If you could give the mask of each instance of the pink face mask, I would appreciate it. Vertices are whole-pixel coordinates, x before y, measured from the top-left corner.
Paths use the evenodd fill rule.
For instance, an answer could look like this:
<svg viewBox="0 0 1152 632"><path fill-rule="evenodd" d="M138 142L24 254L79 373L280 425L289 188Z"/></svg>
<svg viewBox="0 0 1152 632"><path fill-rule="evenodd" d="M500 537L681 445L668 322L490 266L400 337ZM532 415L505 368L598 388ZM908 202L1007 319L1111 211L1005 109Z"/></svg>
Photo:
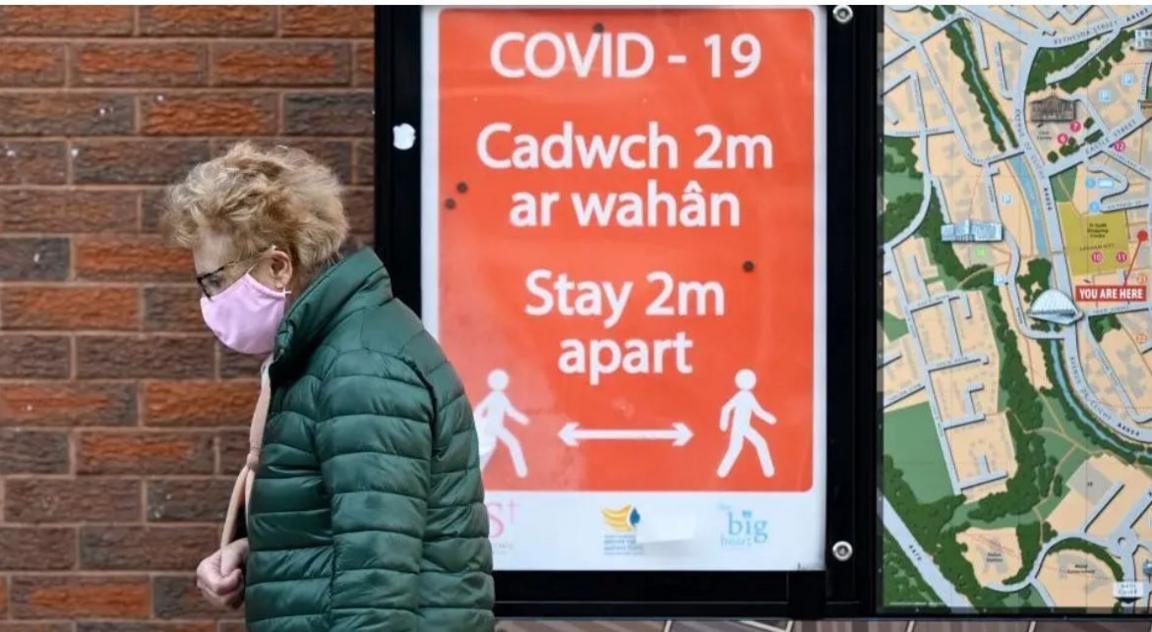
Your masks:
<svg viewBox="0 0 1152 632"><path fill-rule="evenodd" d="M203 295L200 300L202 313L205 322L223 344L233 350L243 354L262 355L271 353L274 349L276 334L285 312L287 292L279 292L265 287L249 274L245 274L225 290L210 299Z"/></svg>

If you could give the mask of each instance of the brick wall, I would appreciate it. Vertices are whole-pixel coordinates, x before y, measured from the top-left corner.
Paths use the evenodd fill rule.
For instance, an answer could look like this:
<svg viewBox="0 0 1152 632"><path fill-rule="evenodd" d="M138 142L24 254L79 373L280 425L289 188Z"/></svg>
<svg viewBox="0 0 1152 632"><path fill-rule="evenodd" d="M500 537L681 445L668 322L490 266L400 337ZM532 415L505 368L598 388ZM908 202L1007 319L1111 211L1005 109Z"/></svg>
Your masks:
<svg viewBox="0 0 1152 632"><path fill-rule="evenodd" d="M241 138L295 145L316 153L350 185L346 200L355 230L367 237L372 229L372 11L370 7L4 7L0 13L0 632L51 630L86 632L206 632L242 630L236 621L217 622L193 587L191 570L213 548L231 482L246 453L246 426L256 394L255 361L222 351L201 323L189 255L166 247L155 233L160 190L193 166Z"/></svg>

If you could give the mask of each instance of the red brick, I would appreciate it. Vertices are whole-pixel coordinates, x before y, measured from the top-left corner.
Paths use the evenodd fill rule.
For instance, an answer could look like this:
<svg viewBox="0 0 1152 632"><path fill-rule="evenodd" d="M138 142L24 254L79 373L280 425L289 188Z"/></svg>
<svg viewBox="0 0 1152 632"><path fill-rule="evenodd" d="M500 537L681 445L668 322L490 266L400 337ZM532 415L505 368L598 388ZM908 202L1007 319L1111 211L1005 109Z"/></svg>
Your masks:
<svg viewBox="0 0 1152 632"><path fill-rule="evenodd" d="M134 232L136 228L138 193L127 191L113 191L28 189L0 191L0 232L73 233L98 232Z"/></svg>
<svg viewBox="0 0 1152 632"><path fill-rule="evenodd" d="M374 213L375 201L375 190L370 188L349 188L344 191L343 200L346 215L349 221L350 229L352 233L365 233L372 232L375 221Z"/></svg>
<svg viewBox="0 0 1152 632"><path fill-rule="evenodd" d="M355 175L353 182L357 184L373 184L375 180L375 167L374 144L371 140L357 143L356 150L356 160Z"/></svg>
<svg viewBox="0 0 1152 632"><path fill-rule="evenodd" d="M215 479L173 480L152 480L147 482L147 520L154 522L222 522L225 516L234 482L232 478L213 478Z"/></svg>
<svg viewBox="0 0 1152 632"><path fill-rule="evenodd" d="M180 94L163 96L141 97L141 110L142 132L151 135L178 136L184 135L201 136L211 135L222 136L258 135L275 133L278 126L278 96L270 94L233 93L212 93L208 94Z"/></svg>
<svg viewBox="0 0 1152 632"><path fill-rule="evenodd" d="M11 614L18 619L38 619L55 618L80 619L147 619L150 614L151 589L148 577L144 575L105 575L96 577L39 576L16 576L12 578L11 597Z"/></svg>
<svg viewBox="0 0 1152 632"><path fill-rule="evenodd" d="M140 327L139 294L135 288L109 287L16 287L0 288L0 324L5 329L60 330L135 330Z"/></svg>
<svg viewBox="0 0 1152 632"><path fill-rule="evenodd" d="M160 218L165 208L167 197L167 189L163 188L150 188L143 191L141 205L141 231L153 233L160 231Z"/></svg>
<svg viewBox="0 0 1152 632"><path fill-rule="evenodd" d="M0 237L0 281L61 281L68 278L70 264L70 249L69 240L60 238L10 238Z"/></svg>
<svg viewBox="0 0 1152 632"><path fill-rule="evenodd" d="M200 44L180 43L90 43L76 46L73 55L73 79L78 85L91 86L140 86L144 87L205 85L207 52L206 46Z"/></svg>
<svg viewBox="0 0 1152 632"><path fill-rule="evenodd" d="M112 36L131 35L133 28L133 10L131 6L93 6L0 6L0 35L13 36L75 36L79 35Z"/></svg>
<svg viewBox="0 0 1152 632"><path fill-rule="evenodd" d="M370 92L307 92L284 95L284 131L290 135L372 136L373 132L374 106L374 95Z"/></svg>
<svg viewBox="0 0 1152 632"><path fill-rule="evenodd" d="M10 334L0 336L0 378L33 379L59 379L68 378L70 371L70 345L67 337L58 336Z"/></svg>
<svg viewBox="0 0 1152 632"><path fill-rule="evenodd" d="M0 577L0 618L5 617L7 613L8 601L8 577Z"/></svg>
<svg viewBox="0 0 1152 632"><path fill-rule="evenodd" d="M200 561L219 546L219 532L217 526L175 527L106 526L85 526L80 529L80 568L91 570L176 570L195 569Z"/></svg>
<svg viewBox="0 0 1152 632"><path fill-rule="evenodd" d="M225 476L235 476L246 462L249 449L249 440L248 431L225 431L218 434L217 439L220 465L218 473Z"/></svg>
<svg viewBox="0 0 1152 632"><path fill-rule="evenodd" d="M15 136L87 136L131 134L135 128L134 98L130 95L103 93L72 93L55 91L46 92L7 94L0 95L0 111L5 113L0 119L0 135Z"/></svg>
<svg viewBox="0 0 1152 632"><path fill-rule="evenodd" d="M49 43L0 42L0 86L6 87L61 86L65 83L65 48L63 44Z"/></svg>
<svg viewBox="0 0 1152 632"><path fill-rule="evenodd" d="M370 87L374 85L375 56L373 42L361 42L356 44L355 55L355 85L362 87Z"/></svg>
<svg viewBox="0 0 1152 632"><path fill-rule="evenodd" d="M47 141L14 141L0 140L0 185L51 184L65 184L67 177L67 161L65 144L61 142Z"/></svg>
<svg viewBox="0 0 1152 632"><path fill-rule="evenodd" d="M84 335L76 337L76 376L81 379L169 379L206 378L212 375L215 361L211 339L207 336L109 336Z"/></svg>
<svg viewBox="0 0 1152 632"><path fill-rule="evenodd" d="M11 523L133 522L141 518L141 482L133 480L86 478L72 479L9 479L6 483L5 494L6 498L4 520Z"/></svg>
<svg viewBox="0 0 1152 632"><path fill-rule="evenodd" d="M119 236L115 237L94 237L78 238L75 243L75 276L81 280L136 281L187 281L195 278L195 270L191 254L188 250L171 246L154 236Z"/></svg>
<svg viewBox="0 0 1152 632"><path fill-rule="evenodd" d="M5 543L0 548L0 570L34 570L38 571L71 569L76 561L76 532L69 528L21 527L6 527L0 527L0 542Z"/></svg>
<svg viewBox="0 0 1152 632"><path fill-rule="evenodd" d="M73 627L72 623L64 622L28 622L0 621L0 632L73 632Z"/></svg>
<svg viewBox="0 0 1152 632"><path fill-rule="evenodd" d="M287 37L356 37L371 38L374 33L374 15L372 6L327 6L286 6L281 9L282 34Z"/></svg>
<svg viewBox="0 0 1152 632"><path fill-rule="evenodd" d="M0 425L25 426L65 426L70 427L135 425L137 415L135 385L119 383L88 383L28 382L5 384L0 390Z"/></svg>
<svg viewBox="0 0 1152 632"><path fill-rule="evenodd" d="M32 431L0 428L0 474L56 474L69 472L70 463L68 435L62 432Z"/></svg>
<svg viewBox="0 0 1152 632"><path fill-rule="evenodd" d="M80 434L77 447L78 471L82 474L125 474L148 475L177 474L209 474L213 472L213 435L202 433L102 431L85 431Z"/></svg>
<svg viewBox="0 0 1152 632"><path fill-rule="evenodd" d="M242 611L223 611L209 604L196 587L194 575L189 574L176 576L155 576L153 584L154 606L154 616L160 619L192 619L242 616Z"/></svg>
<svg viewBox="0 0 1152 632"><path fill-rule="evenodd" d="M167 185L182 179L193 166L209 159L209 146L207 142L195 140L98 140L73 142L73 180L79 184L146 184Z"/></svg>
<svg viewBox="0 0 1152 632"><path fill-rule="evenodd" d="M247 632L246 624L242 621L221 621L217 632Z"/></svg>
<svg viewBox="0 0 1152 632"><path fill-rule="evenodd" d="M207 330L201 314L200 299L203 295L199 287L166 286L146 288L144 292L145 305L143 327L149 331L170 331L203 332Z"/></svg>
<svg viewBox="0 0 1152 632"><path fill-rule="evenodd" d="M221 85L296 86L349 85L351 77L350 45L345 43L268 42L262 43L218 44L214 52L214 74L216 82Z"/></svg>
<svg viewBox="0 0 1152 632"><path fill-rule="evenodd" d="M176 381L172 382L151 382L143 386L144 409L144 423L153 426L223 426L248 424L259 392L259 383L255 381Z"/></svg>
<svg viewBox="0 0 1152 632"><path fill-rule="evenodd" d="M250 6L242 5L220 6L195 6L167 5L163 6L143 6L139 8L140 34L151 36L206 36L210 37L247 36L265 36L274 35L276 31L276 10L274 6Z"/></svg>
<svg viewBox="0 0 1152 632"><path fill-rule="evenodd" d="M166 622L146 622L103 621L99 622L78 622L76 632L217 632L217 622L213 621Z"/></svg>
<svg viewBox="0 0 1152 632"><path fill-rule="evenodd" d="M264 359L260 356L241 354L231 351L222 345L218 345L220 360L219 376L226 379L231 378L249 378L258 379L260 367Z"/></svg>

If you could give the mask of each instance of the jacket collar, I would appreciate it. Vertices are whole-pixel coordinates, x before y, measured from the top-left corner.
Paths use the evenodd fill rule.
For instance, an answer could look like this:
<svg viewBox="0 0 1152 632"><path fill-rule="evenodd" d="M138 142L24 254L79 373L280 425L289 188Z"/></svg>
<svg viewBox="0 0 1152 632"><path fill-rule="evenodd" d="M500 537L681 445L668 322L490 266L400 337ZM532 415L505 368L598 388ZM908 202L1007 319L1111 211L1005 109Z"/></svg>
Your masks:
<svg viewBox="0 0 1152 632"><path fill-rule="evenodd" d="M277 365L292 364L306 357L342 319L367 307L381 304L393 298L390 278L381 261L372 249L365 248L331 266L311 282L291 305L277 332L274 361Z"/></svg>

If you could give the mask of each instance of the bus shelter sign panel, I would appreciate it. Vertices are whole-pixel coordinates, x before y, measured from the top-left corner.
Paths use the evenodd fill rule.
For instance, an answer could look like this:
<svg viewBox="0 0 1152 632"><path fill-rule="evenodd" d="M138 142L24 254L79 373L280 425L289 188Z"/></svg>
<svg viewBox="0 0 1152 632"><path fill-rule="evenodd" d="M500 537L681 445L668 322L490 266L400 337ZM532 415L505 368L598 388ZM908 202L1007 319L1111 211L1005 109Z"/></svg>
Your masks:
<svg viewBox="0 0 1152 632"><path fill-rule="evenodd" d="M425 22L424 316L448 352L473 401L498 566L504 569L819 569L823 542L823 282L822 123L821 15L806 9L676 10L428 10Z"/></svg>

